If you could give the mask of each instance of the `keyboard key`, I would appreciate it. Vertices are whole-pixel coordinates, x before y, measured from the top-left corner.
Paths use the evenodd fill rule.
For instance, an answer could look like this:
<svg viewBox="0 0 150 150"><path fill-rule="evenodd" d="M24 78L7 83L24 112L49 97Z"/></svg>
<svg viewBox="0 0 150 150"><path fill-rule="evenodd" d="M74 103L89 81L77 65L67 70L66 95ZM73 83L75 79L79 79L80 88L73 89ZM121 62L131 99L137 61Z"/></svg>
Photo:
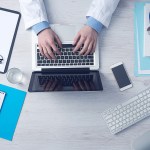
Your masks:
<svg viewBox="0 0 150 150"><path fill-rule="evenodd" d="M66 63L66 60L63 60L63 63Z"/></svg>
<svg viewBox="0 0 150 150"><path fill-rule="evenodd" d="M38 64L43 62L40 60L37 61Z"/></svg>
<svg viewBox="0 0 150 150"><path fill-rule="evenodd" d="M58 59L57 60L56 58L55 63L58 63Z"/></svg>
<svg viewBox="0 0 150 150"><path fill-rule="evenodd" d="M40 60L40 55L41 54L37 53L37 60Z"/></svg>
<svg viewBox="0 0 150 150"><path fill-rule="evenodd" d="M60 58L59 54L56 58L56 59L60 59Z"/></svg>
<svg viewBox="0 0 150 150"><path fill-rule="evenodd" d="M91 62L94 62L94 60L92 59L88 60Z"/></svg>
<svg viewBox="0 0 150 150"><path fill-rule="evenodd" d="M64 56L61 56L61 59L64 59Z"/></svg>
<svg viewBox="0 0 150 150"><path fill-rule="evenodd" d="M42 60L45 58L43 56L39 58Z"/></svg>
<svg viewBox="0 0 150 150"><path fill-rule="evenodd" d="M76 59L79 59L81 57L77 56Z"/></svg>
<svg viewBox="0 0 150 150"><path fill-rule="evenodd" d="M68 59L68 56L65 56L65 59Z"/></svg>
<svg viewBox="0 0 150 150"><path fill-rule="evenodd" d="M88 58L93 58L93 56L92 55L88 55Z"/></svg>
<svg viewBox="0 0 150 150"><path fill-rule="evenodd" d="M59 60L59 63L62 63L62 60Z"/></svg>
<svg viewBox="0 0 150 150"><path fill-rule="evenodd" d="M72 59L72 56L69 56L69 59Z"/></svg>

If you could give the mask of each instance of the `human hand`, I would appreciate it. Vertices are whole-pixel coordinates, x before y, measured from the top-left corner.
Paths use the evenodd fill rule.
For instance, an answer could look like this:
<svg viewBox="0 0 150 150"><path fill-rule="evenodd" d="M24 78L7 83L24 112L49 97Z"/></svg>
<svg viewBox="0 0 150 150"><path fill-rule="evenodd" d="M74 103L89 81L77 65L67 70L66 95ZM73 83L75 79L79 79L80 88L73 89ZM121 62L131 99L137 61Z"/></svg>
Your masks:
<svg viewBox="0 0 150 150"><path fill-rule="evenodd" d="M75 91L94 91L96 89L94 83L92 81L88 82L84 80L82 81L74 82L73 85Z"/></svg>
<svg viewBox="0 0 150 150"><path fill-rule="evenodd" d="M73 51L74 52L78 51L81 46L84 45L82 49L79 53L81 55L87 55L91 53L91 54L95 52L95 51L97 40L98 33L92 28L86 25L78 32L78 33L75 38L74 41L73 45L76 45Z"/></svg>
<svg viewBox="0 0 150 150"><path fill-rule="evenodd" d="M54 52L60 55L61 55L61 53L58 49L55 44L56 41L61 48L62 46L62 44L58 36L52 29L48 28L49 29L46 29L42 31L38 34L38 43L41 54L46 57L50 59L55 59L55 57Z"/></svg>

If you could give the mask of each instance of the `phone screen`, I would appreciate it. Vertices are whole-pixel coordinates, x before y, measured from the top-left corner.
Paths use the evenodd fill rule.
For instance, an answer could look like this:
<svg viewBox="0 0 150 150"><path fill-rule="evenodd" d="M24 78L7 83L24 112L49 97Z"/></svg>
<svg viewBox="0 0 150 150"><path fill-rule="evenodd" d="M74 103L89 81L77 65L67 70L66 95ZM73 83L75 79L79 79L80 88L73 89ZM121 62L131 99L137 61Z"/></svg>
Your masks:
<svg viewBox="0 0 150 150"><path fill-rule="evenodd" d="M113 68L112 67L112 71L114 75L119 86L119 88L122 88L127 86L131 84L131 83L126 72L124 67L123 64L120 65Z"/></svg>

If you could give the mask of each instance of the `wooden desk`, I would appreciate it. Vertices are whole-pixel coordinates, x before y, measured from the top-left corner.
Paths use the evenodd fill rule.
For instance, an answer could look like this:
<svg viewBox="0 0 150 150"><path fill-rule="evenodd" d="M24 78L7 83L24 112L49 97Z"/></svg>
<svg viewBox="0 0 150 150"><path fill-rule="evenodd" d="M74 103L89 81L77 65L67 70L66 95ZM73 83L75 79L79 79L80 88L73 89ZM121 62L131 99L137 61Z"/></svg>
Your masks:
<svg viewBox="0 0 150 150"><path fill-rule="evenodd" d="M101 68L100 68L102 80L104 88L104 92L84 93L28 93L16 130L13 141L9 142L0 138L0 149L3 150L78 150L129 150L132 142L137 137L148 130L150 125L150 119L146 119L122 132L116 136L111 135L101 116L101 112L108 108L124 101L150 86L150 77L136 78L133 73L134 63L134 35L133 20L134 0L122 0L113 16L109 29L104 29L100 35L100 48ZM5 75L0 74L0 82L20 89L27 90L30 77L32 71L31 68L31 33L24 30L23 18L21 21L9 68L16 67L21 69L26 74L27 82L25 86L11 85L6 79ZM63 5L66 6L66 11L62 12L63 17L62 17L54 12L51 13L52 23L68 23L73 22L84 23L85 19L83 19L88 8L83 5L86 1L88 7L90 4L90 0L81 1L79 0L66 0ZM133 83L134 87L124 92L120 92L109 67L114 63L118 62L123 61ZM20 11L18 0L0 0L0 6ZM62 5L56 5L57 0L51 0L52 8L61 8ZM71 20L73 16L75 20ZM68 12L72 12L69 15Z"/></svg>

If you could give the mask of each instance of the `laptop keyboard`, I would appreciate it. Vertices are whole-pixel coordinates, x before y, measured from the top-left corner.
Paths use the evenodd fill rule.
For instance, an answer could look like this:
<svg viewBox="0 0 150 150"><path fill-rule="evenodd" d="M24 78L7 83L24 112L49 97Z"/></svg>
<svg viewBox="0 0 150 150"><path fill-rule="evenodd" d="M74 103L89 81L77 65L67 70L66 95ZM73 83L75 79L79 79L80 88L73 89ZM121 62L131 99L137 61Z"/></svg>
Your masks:
<svg viewBox="0 0 150 150"><path fill-rule="evenodd" d="M56 59L49 59L45 57L42 56L38 47L37 45L37 66L89 66L94 65L94 55L92 54L86 56L80 55L79 56L79 51L75 53L73 53L73 46L70 44L65 44L64 43L63 48L61 48L56 45L58 48L60 52L61 50L62 55L59 55L55 53L54 52ZM80 50L82 49L81 47Z"/></svg>
<svg viewBox="0 0 150 150"><path fill-rule="evenodd" d="M93 81L93 75L89 75L85 74L86 75L71 75L67 74L69 75L64 74L66 75L52 75L48 76L50 75L47 75L43 76L45 75L39 76L38 75L39 83L41 86L45 84L50 81L54 81L56 80L60 82L63 86L72 86L74 82L75 83L80 81L84 81L88 82Z"/></svg>

